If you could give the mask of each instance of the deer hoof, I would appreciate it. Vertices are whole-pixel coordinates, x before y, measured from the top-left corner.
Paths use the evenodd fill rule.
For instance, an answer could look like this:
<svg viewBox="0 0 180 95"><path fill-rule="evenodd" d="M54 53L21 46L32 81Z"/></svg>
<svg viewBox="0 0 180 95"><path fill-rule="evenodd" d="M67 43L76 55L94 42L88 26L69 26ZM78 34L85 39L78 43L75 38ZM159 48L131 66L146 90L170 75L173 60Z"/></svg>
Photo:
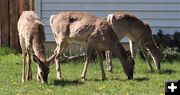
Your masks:
<svg viewBox="0 0 180 95"><path fill-rule="evenodd" d="M84 82L86 81L86 78L85 77L81 77L81 81Z"/></svg>
<svg viewBox="0 0 180 95"><path fill-rule="evenodd" d="M28 76L27 75L26 80L32 80L32 76Z"/></svg>
<svg viewBox="0 0 180 95"><path fill-rule="evenodd" d="M25 83L25 79L22 79L22 83Z"/></svg>
<svg viewBox="0 0 180 95"><path fill-rule="evenodd" d="M85 82L87 80L83 78L83 79L80 80L83 82Z"/></svg>
<svg viewBox="0 0 180 95"><path fill-rule="evenodd" d="M132 77L128 77L128 80L132 80L134 78Z"/></svg>
<svg viewBox="0 0 180 95"><path fill-rule="evenodd" d="M56 80L63 80L63 78L59 77L57 77Z"/></svg>
<svg viewBox="0 0 180 95"><path fill-rule="evenodd" d="M104 76L103 78L102 76L102 80L106 80L108 79Z"/></svg>
<svg viewBox="0 0 180 95"><path fill-rule="evenodd" d="M108 72L113 73L112 69L107 69Z"/></svg>
<svg viewBox="0 0 180 95"><path fill-rule="evenodd" d="M153 70L149 70L148 73L154 73L154 70L152 69Z"/></svg>

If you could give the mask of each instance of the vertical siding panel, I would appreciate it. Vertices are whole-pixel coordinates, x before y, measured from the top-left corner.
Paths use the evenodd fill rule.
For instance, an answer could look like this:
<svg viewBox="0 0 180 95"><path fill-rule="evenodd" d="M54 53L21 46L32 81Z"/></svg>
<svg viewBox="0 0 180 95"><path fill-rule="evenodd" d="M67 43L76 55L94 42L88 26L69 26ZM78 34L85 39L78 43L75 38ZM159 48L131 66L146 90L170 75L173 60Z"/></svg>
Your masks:
<svg viewBox="0 0 180 95"><path fill-rule="evenodd" d="M151 27L154 34L158 33L158 29L162 29L164 33L174 34L174 31L180 31L180 17L179 19L180 13L180 1L178 0L35 0L35 10L37 14L41 17L45 25L46 41L50 42L54 42L54 38L49 24L49 19L50 15L55 14L61 11L70 11L74 10L75 11L79 11L88 12L100 17L105 17L110 13L114 12L115 11L124 11L132 13L134 15L139 17L144 21L150 24ZM74 53L75 52L79 52L79 48L77 48L78 46L74 45L70 45L68 49L65 50L70 53L70 55ZM121 41L123 42L128 42L127 38L126 38Z"/></svg>
<svg viewBox="0 0 180 95"><path fill-rule="evenodd" d="M100 17L104 17L108 16L106 15L115 11L124 11L128 12L133 13L133 15L137 16L144 21L150 24L150 25L154 31L153 33L157 33L159 28L163 30L163 32L172 34L175 33L171 31L180 31L180 17L179 19L180 13L180 1L178 0L149 0L151 1L145 0L97 0L36 0L36 11L45 23L45 31L47 39L47 41L54 41L52 33L49 31L51 31L49 24L49 19L50 15L54 14L61 11L73 11L71 10L78 11L88 12Z"/></svg>
<svg viewBox="0 0 180 95"><path fill-rule="evenodd" d="M35 11L37 14L37 15L41 17L41 12L42 8L41 10L42 6L41 8L42 3L41 0L35 0Z"/></svg>
<svg viewBox="0 0 180 95"><path fill-rule="evenodd" d="M8 5L9 1L10 0L1 0L1 6L0 11L1 9L1 15L0 13L1 17L0 15L1 19L1 36L2 34L1 39L1 44L4 45L8 45L9 47L9 3Z"/></svg>

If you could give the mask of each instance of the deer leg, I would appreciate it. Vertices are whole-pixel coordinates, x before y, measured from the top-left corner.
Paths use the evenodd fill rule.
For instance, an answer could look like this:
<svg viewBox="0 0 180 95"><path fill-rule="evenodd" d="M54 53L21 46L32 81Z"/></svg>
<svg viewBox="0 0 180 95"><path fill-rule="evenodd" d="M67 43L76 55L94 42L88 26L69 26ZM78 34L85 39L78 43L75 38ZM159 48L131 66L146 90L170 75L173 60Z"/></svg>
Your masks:
<svg viewBox="0 0 180 95"><path fill-rule="evenodd" d="M26 80L32 80L32 76L31 63L31 52L29 48L27 50L27 61L28 64L27 67L28 65L27 70Z"/></svg>
<svg viewBox="0 0 180 95"><path fill-rule="evenodd" d="M150 43L152 44L148 44L147 47L149 50L151 54L151 56L155 64L156 69L160 70L160 63L162 59L162 54L161 53L155 44L156 43Z"/></svg>
<svg viewBox="0 0 180 95"><path fill-rule="evenodd" d="M109 67L108 58L108 51L105 51L106 62L107 68L107 72Z"/></svg>
<svg viewBox="0 0 180 95"><path fill-rule="evenodd" d="M99 61L102 74L102 80L106 80L107 79L105 73L103 65L102 56L102 52L96 49L97 56Z"/></svg>
<svg viewBox="0 0 180 95"><path fill-rule="evenodd" d="M38 73L39 70L40 72L39 68L40 69L38 65L37 70L37 81L41 82L41 79Z"/></svg>
<svg viewBox="0 0 180 95"><path fill-rule="evenodd" d="M93 51L93 49L89 47L87 49L86 60L84 64L84 68L82 73L81 76L82 81L85 81L86 78L87 68L92 55Z"/></svg>
<svg viewBox="0 0 180 95"><path fill-rule="evenodd" d="M57 81L58 80L62 80L62 76L61 72L60 61L59 60L60 56L67 46L67 43L66 45L63 41L60 43L61 44L57 46L55 59L56 69L57 76L56 74Z"/></svg>
<svg viewBox="0 0 180 95"><path fill-rule="evenodd" d="M147 56L148 51L147 50L143 44L140 44L140 47L144 56L145 56L145 60L146 59L149 66L150 71L153 72L154 70L149 59L148 58L148 54Z"/></svg>
<svg viewBox="0 0 180 95"><path fill-rule="evenodd" d="M23 58L22 63L22 82L24 83L26 80L26 76L25 78L26 74L26 70L25 72L26 68L26 57L27 55L25 47L25 43L22 37L20 36L19 36L21 48L22 50L22 60Z"/></svg>
<svg viewBox="0 0 180 95"><path fill-rule="evenodd" d="M57 53L56 51L57 55L55 57L56 71L56 79L58 80L62 80L61 70L60 65L59 59L60 55L59 52L60 54L60 46L58 50L57 48Z"/></svg>
<svg viewBox="0 0 180 95"><path fill-rule="evenodd" d="M136 48L137 44L136 46L135 42L133 42L133 41L129 39L129 45L132 58L135 59L136 55Z"/></svg>
<svg viewBox="0 0 180 95"><path fill-rule="evenodd" d="M56 47L53 54L47 59L48 64L51 65L54 61L56 54L56 52L58 48L58 46L56 46Z"/></svg>
<svg viewBox="0 0 180 95"><path fill-rule="evenodd" d="M24 83L26 80L26 76L25 78L26 74L26 59L27 53L22 51L23 52L22 56L23 58L23 60L22 64L23 62L22 71L22 82Z"/></svg>
<svg viewBox="0 0 180 95"><path fill-rule="evenodd" d="M106 61L107 67L107 71L112 73L113 72L112 69L112 53L113 52L109 51L104 52L106 53Z"/></svg>

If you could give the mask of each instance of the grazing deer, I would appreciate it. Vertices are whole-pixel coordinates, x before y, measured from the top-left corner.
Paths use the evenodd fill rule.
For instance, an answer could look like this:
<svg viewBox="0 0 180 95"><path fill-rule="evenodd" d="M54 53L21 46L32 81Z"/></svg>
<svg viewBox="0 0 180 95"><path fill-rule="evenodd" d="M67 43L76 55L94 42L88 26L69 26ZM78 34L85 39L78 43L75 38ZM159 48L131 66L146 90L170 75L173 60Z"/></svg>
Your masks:
<svg viewBox="0 0 180 95"><path fill-rule="evenodd" d="M107 20L112 26L115 32L120 40L125 36L127 36L129 39L130 51L133 58L135 58L136 52L136 50L135 50L137 47L139 45L144 55L148 62L150 70L153 71L153 68L149 60L148 59L147 54L149 50L151 54L151 56L155 64L156 68L156 69L160 70L160 63L162 59L162 53L161 53L156 45L154 40L152 36L152 32L149 25L145 23L136 17L130 14L123 12L116 12L112 14L110 14L107 16ZM111 61L112 55L109 50L106 55L107 55L108 58L109 56L111 57L106 59L111 60L106 63L111 67L108 70L112 71L112 65Z"/></svg>
<svg viewBox="0 0 180 95"><path fill-rule="evenodd" d="M50 60L46 60L44 48L45 37L44 32L44 27L39 17L32 11L24 11L21 15L19 19L18 24L19 38L22 51L23 62L22 73L22 82L24 82L28 80L31 80L32 78L31 63L31 59L32 53L34 53L33 58L34 61L38 64L37 79L37 80L42 82L43 83L47 83L48 76L49 72L49 64ZM27 69L26 67L27 64Z"/></svg>
<svg viewBox="0 0 180 95"><path fill-rule="evenodd" d="M57 46L54 52L55 59L57 74L57 79L62 79L61 72L60 64L58 59L59 59L60 54L67 48L69 44L75 43L87 45L87 52L86 59L83 71L81 77L81 78L84 82L86 74L89 61L90 61L93 50L94 49L96 50L97 56L100 62L100 66L102 74L102 80L106 79L106 77L103 66L102 62L102 58L101 51L105 50L109 50L113 52L116 56L117 55L121 62L125 73L127 75L128 79L132 79L133 77L134 63L134 61L131 56L128 56L126 51L118 41L118 37L117 37L109 23L106 21L91 15L85 13L77 12L62 12L56 15L52 15L50 19L50 23L55 39Z"/></svg>

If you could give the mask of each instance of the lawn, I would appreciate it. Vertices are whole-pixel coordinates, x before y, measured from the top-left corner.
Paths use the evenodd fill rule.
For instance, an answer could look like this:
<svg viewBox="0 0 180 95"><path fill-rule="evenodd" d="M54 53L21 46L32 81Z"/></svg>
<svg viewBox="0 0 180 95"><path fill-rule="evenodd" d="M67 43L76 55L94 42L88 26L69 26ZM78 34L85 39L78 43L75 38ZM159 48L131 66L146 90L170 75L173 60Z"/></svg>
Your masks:
<svg viewBox="0 0 180 95"><path fill-rule="evenodd" d="M51 65L51 71L49 75L48 84L42 84L36 81L36 69L37 67L35 63L32 64L33 70L33 80L23 84L21 82L21 55L9 49L0 48L0 95L164 95L164 82L167 80L175 80L180 79L180 64L178 61L168 62L162 62L162 72L156 72L152 73L148 72L147 64L142 60L138 57L136 60L135 71L133 80L127 80L125 75L122 69L122 67L117 59L113 59L113 73L106 72L107 77L108 79L104 81L101 81L101 74L99 65L95 60L89 65L87 75L87 81L83 82L79 81L81 73L83 69L83 61L70 62L62 64L62 73L64 80L60 81L55 80L55 65ZM105 69L106 67L105 63L104 65Z"/></svg>

